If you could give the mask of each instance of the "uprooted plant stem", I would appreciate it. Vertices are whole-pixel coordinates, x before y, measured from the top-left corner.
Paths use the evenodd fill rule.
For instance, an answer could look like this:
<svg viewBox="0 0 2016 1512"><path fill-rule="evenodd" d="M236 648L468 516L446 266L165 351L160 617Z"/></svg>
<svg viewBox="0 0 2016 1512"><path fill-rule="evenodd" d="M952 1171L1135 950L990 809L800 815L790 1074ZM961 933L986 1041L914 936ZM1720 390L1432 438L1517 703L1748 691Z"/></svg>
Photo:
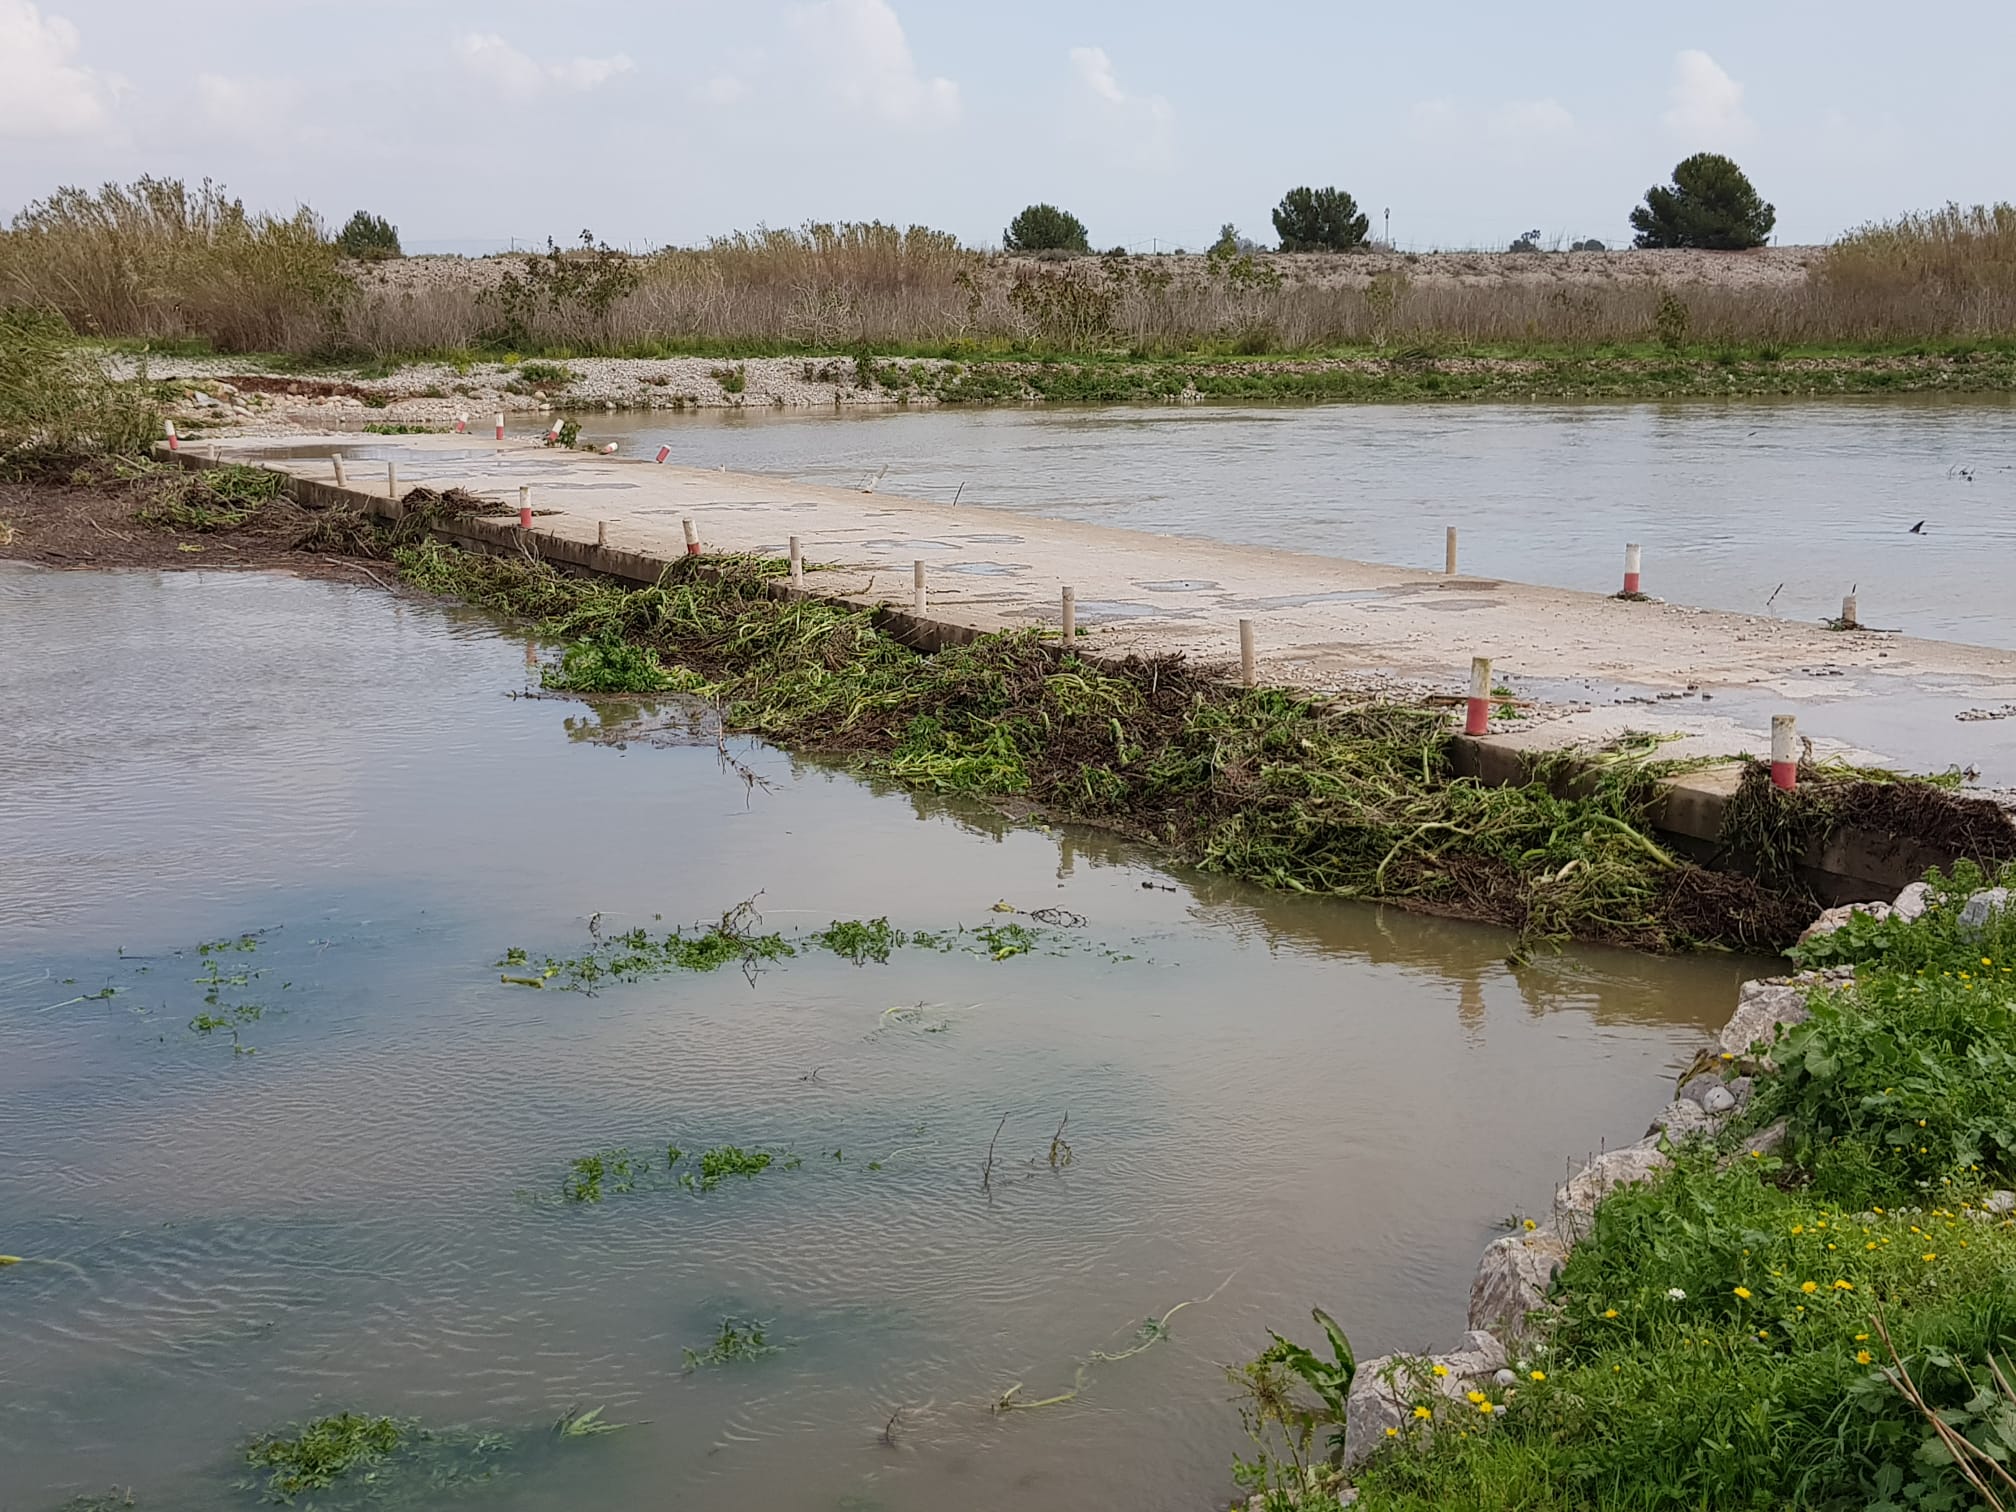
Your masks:
<svg viewBox="0 0 2016 1512"><path fill-rule="evenodd" d="M615 638L653 652L666 690L709 699L727 729L801 751L845 758L866 772L939 792L1028 805L1157 844L1191 864L1287 889L1381 900L1503 925L1528 938L1582 937L1649 949L1780 946L1811 918L1813 901L1793 877L1716 872L1670 854L1650 836L1658 768L1650 762L1613 763L1588 795L1565 798L1542 783L1496 789L1452 774L1445 753L1448 723L1443 712L1381 701L1329 706L1281 689L1239 690L1174 656L1098 666L1032 632L994 635L923 657L878 629L872 610L772 594L767 581L781 565L724 557L675 563L656 586L639 589L564 575L536 561L468 554L422 538L391 551L409 584L543 622L544 632L571 642ZM1836 795L1858 814L1888 801L1954 802L1929 784L1852 782Z"/></svg>

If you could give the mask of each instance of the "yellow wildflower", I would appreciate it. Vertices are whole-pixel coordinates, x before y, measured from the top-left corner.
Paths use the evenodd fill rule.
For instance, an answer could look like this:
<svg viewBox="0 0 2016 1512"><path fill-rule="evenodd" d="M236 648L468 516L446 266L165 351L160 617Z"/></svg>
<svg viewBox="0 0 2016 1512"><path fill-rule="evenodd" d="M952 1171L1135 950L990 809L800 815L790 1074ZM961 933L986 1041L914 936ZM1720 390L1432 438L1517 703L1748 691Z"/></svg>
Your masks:
<svg viewBox="0 0 2016 1512"><path fill-rule="evenodd" d="M1438 1363L1432 1367L1432 1373L1435 1377L1440 1378L1446 1377L1449 1373L1446 1366Z"/></svg>
<svg viewBox="0 0 2016 1512"><path fill-rule="evenodd" d="M1605 1311L1603 1315L1605 1319L1616 1319L1619 1315L1619 1311L1613 1307Z"/></svg>
<svg viewBox="0 0 2016 1512"><path fill-rule="evenodd" d="M1530 1371L1530 1379L1535 1382L1544 1382L1547 1378L1543 1371L1537 1369Z"/></svg>
<svg viewBox="0 0 2016 1512"><path fill-rule="evenodd" d="M1413 1410L1413 1417L1420 1420L1426 1420L1432 1417L1432 1412L1427 1406L1416 1406Z"/></svg>
<svg viewBox="0 0 2016 1512"><path fill-rule="evenodd" d="M1873 1357L1870 1351L1864 1349L1857 1352L1855 1357L1858 1364L1867 1365L1872 1362Z"/></svg>
<svg viewBox="0 0 2016 1512"><path fill-rule="evenodd" d="M1737 1297L1746 1301L1751 1299L1752 1293L1745 1287L1739 1285L1733 1289L1733 1294Z"/></svg>
<svg viewBox="0 0 2016 1512"><path fill-rule="evenodd" d="M1814 1294L1819 1288L1817 1282L1809 1280L1801 1283L1801 1291L1806 1294Z"/></svg>
<svg viewBox="0 0 2016 1512"><path fill-rule="evenodd" d="M1487 1400L1486 1395L1479 1391L1473 1390L1466 1394L1466 1399L1473 1404L1485 1403Z"/></svg>

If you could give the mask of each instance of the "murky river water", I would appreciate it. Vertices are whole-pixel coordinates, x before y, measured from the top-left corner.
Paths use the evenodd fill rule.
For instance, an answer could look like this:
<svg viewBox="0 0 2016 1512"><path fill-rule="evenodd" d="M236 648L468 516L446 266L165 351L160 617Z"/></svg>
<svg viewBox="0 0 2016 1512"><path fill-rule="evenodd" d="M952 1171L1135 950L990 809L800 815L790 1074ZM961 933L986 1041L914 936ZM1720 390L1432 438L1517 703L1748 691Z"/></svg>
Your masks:
<svg viewBox="0 0 2016 1512"><path fill-rule="evenodd" d="M850 414L716 411L584 417L584 434L647 456L669 441L676 463L780 474L847 487L876 476L887 493L1344 557L1441 569L1446 525L1458 526L1466 573L1613 593L1620 586L1625 542L1645 547L1645 590L1678 603L1811 620L1834 617L1844 594L1858 589L1863 622L1916 635L2016 648L2007 582L2016 554L2016 402L1999 397L1972 401L1929 399L1657 404L961 409Z"/></svg>
<svg viewBox="0 0 2016 1512"><path fill-rule="evenodd" d="M1503 1215L1542 1206L1568 1155L1637 1136L1704 1030L1726 1018L1744 963L1576 951L1512 972L1497 932L1168 873L1126 846L882 790L757 746L732 751L769 785L750 790L711 746L608 746L581 705L504 696L525 685L528 647L478 618L344 586L253 575L66 575L0 571L0 837L0 1251L27 1258L0 1278L0 1506L30 1512L118 1484L155 1512L253 1505L236 1449L254 1432L347 1407L514 1434L596 1406L622 1433L505 1453L479 1504L504 1509L1165 1509L1221 1505L1239 1435L1221 1369L1324 1304L1368 1351L1452 1340L1476 1256ZM913 931L997 923L996 900L1086 916L1027 956L906 949L881 966L810 952L762 972L671 975L586 995L501 984L504 948L574 953L597 913L608 925L705 920L755 894L767 927L794 932L877 915ZM570 1158L610 1145L663 1155L667 1144L776 1150L779 1166L700 1194L665 1184L580 1206L556 1200ZM1144 1318L1205 1296L1139 1355L1091 1365L1073 1402L997 1417L988 1404L1018 1380L1027 1399L1065 1393L1092 1351L1126 1351ZM779 1354L682 1373L727 1316L763 1320ZM1064 1114L1075 1159L1053 1171L1046 1152ZM251 948L199 956L196 943L249 936ZM999 1126L992 1196L979 1177Z"/></svg>

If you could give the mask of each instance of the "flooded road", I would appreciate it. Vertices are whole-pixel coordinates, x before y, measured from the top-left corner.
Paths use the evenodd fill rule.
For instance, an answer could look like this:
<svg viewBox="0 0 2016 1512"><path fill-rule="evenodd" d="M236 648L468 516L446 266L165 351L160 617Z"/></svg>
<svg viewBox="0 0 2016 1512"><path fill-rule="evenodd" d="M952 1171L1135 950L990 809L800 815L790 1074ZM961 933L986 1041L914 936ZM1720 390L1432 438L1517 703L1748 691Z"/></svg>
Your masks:
<svg viewBox="0 0 2016 1512"><path fill-rule="evenodd" d="M1326 1306L1365 1353L1456 1338L1476 1257L1507 1216L1542 1208L1568 1157L1636 1137L1753 963L1574 950L1513 971L1499 932L1166 871L1133 847L885 790L757 745L694 742L608 739L628 714L520 698L536 648L477 617L343 585L253 575L0 573L0 835L0 1250L29 1262L0 1270L0 1505L29 1512L127 1485L149 1512L255 1505L237 1451L252 1434L345 1407L500 1434L484 1508L1125 1509L1223 1506L1240 1435L1222 1369ZM802 951L757 972L681 972L581 993L506 985L505 951L572 957L617 930L708 921L745 898ZM805 939L834 920L879 918L951 938L859 966ZM776 1156L760 1177L689 1191L668 1178L664 1155L731 1145ZM594 1205L560 1200L574 1158L622 1147L659 1173ZM728 1318L761 1321L777 1354L686 1371ZM545 1431L568 1408L600 1408L623 1432L553 1445ZM1010 919L1036 931L1034 950L1000 959L969 932ZM1123 1360L1144 1320L1206 1296L1174 1317L1168 1338ZM1017 1381L1026 1400L1080 1393L1036 1412L993 1415L989 1405ZM1031 921L1046 906L1082 914L1082 928ZM405 1506L456 1504L416 1486ZM1049 1159L1065 1114L1069 1165Z"/></svg>
<svg viewBox="0 0 2016 1512"><path fill-rule="evenodd" d="M667 443L677 464L771 473L845 487L871 480L889 494L1247 544L1440 570L1446 525L1458 526L1465 574L1613 593L1620 587L1625 542L1643 544L1646 591L1677 603L1812 621L1834 618L1845 593L1858 592L1863 623L1920 636L2016 648L2005 583L2016 554L2016 402L1993 398L1645 404L1227 406L917 410L843 414L720 411L582 416L584 439L621 441L626 455L648 456Z"/></svg>

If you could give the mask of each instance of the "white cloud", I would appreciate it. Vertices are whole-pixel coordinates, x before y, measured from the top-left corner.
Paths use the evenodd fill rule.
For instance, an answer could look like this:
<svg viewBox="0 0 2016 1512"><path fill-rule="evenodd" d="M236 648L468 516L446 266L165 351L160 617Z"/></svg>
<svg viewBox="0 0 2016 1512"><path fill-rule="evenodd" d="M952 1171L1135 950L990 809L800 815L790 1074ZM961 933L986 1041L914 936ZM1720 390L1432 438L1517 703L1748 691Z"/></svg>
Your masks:
<svg viewBox="0 0 2016 1512"><path fill-rule="evenodd" d="M1553 135L1570 131L1575 125L1573 114L1552 97L1538 100L1510 102L1491 113L1488 123L1489 129L1499 136L1527 137Z"/></svg>
<svg viewBox="0 0 2016 1512"><path fill-rule="evenodd" d="M827 82L829 91L844 105L896 126L944 124L958 120L961 104L958 84L948 78L920 76L900 20L886 0L819 0L796 10L794 21L814 65Z"/></svg>
<svg viewBox="0 0 2016 1512"><path fill-rule="evenodd" d="M1671 106L1662 118L1665 125L1674 135L1686 138L1691 146L1710 148L1740 144L1754 135L1755 125L1743 107L1743 85L1732 79L1708 53L1695 49L1679 51L1674 61L1670 94Z"/></svg>
<svg viewBox="0 0 2016 1512"><path fill-rule="evenodd" d="M269 140L278 120L294 106L298 92L290 81L237 78L210 73L200 73L196 81L198 118L207 126L220 132L245 132L252 141Z"/></svg>
<svg viewBox="0 0 2016 1512"><path fill-rule="evenodd" d="M1120 84L1112 60L1102 47L1080 46L1069 49L1070 66L1101 115L1103 128L1120 128L1128 132L1135 146L1153 156L1166 156L1170 148L1175 109L1164 96L1131 94Z"/></svg>
<svg viewBox="0 0 2016 1512"><path fill-rule="evenodd" d="M722 74L708 78L696 92L700 101L711 106L730 107L741 103L749 97L751 89L746 80L734 75Z"/></svg>
<svg viewBox="0 0 2016 1512"><path fill-rule="evenodd" d="M90 135L104 132L111 123L112 104L124 81L80 64L81 36L74 25L60 16L45 16L29 0L0 0L0 138L43 138Z"/></svg>
<svg viewBox="0 0 2016 1512"><path fill-rule="evenodd" d="M635 70L635 65L629 57L619 54L603 58L578 57L544 64L514 47L497 34L470 33L459 38L455 47L465 69L509 98L521 100L533 99L550 89L586 93Z"/></svg>

